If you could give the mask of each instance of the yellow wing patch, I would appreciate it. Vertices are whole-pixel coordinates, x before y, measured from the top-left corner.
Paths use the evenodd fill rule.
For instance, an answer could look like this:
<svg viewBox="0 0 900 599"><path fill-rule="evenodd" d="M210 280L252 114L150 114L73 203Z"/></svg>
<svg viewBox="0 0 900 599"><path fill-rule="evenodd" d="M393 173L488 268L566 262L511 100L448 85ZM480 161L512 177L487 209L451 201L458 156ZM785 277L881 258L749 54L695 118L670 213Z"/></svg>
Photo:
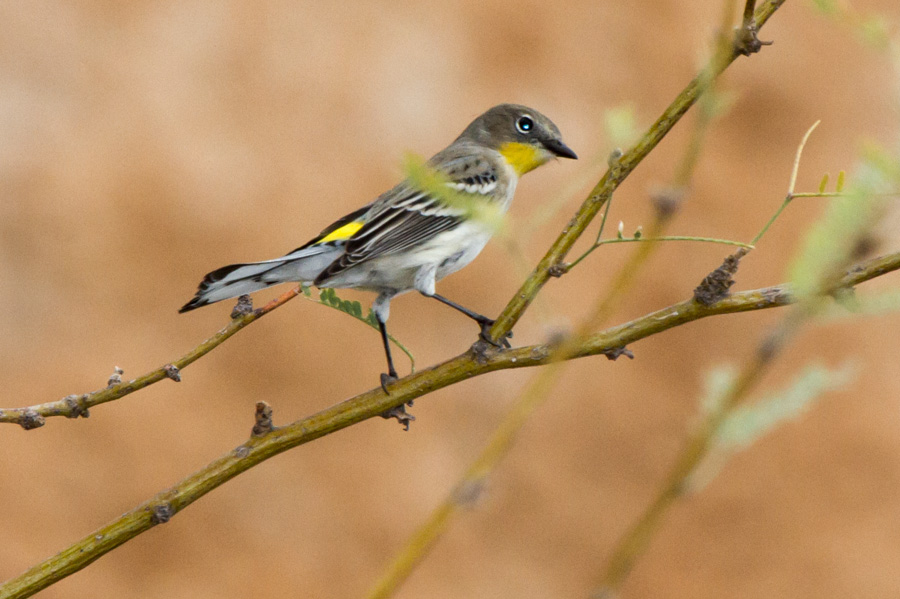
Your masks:
<svg viewBox="0 0 900 599"><path fill-rule="evenodd" d="M339 241L347 239L351 237L363 227L364 223L360 222L351 222L336 229L317 241L316 244L325 243L333 241Z"/></svg>
<svg viewBox="0 0 900 599"><path fill-rule="evenodd" d="M509 142L502 145L499 150L506 160L515 171L520 176L546 163L548 159L547 153L532 144L527 144L515 142Z"/></svg>

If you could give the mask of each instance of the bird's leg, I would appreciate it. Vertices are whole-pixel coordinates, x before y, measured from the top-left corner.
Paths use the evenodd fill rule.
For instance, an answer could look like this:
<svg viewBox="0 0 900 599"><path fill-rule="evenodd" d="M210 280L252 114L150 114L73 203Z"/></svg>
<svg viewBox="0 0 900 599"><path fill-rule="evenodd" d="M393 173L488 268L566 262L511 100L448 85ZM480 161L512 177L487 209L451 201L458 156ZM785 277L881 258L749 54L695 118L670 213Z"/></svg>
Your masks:
<svg viewBox="0 0 900 599"><path fill-rule="evenodd" d="M457 310L476 321L481 327L480 338L486 342L497 347L502 347L511 348L509 338L512 337L512 331L507 333L502 340L494 341L490 336L490 329L496 321L468 309L438 294L434 293L428 296L433 298Z"/></svg>
<svg viewBox="0 0 900 599"><path fill-rule="evenodd" d="M393 293L384 292L380 294L373 303L372 310L377 320L383 343L388 365L388 373L381 375L381 386L385 393L389 394L387 386L399 378L393 363L390 347L390 342L386 327L386 323L388 319L390 310L389 306Z"/></svg>
<svg viewBox="0 0 900 599"><path fill-rule="evenodd" d="M385 393L389 394L387 387L388 384L398 380L398 376L393 363L387 331L385 322L380 319L377 319L383 343L388 365L388 373L382 373L380 378L381 382L381 386Z"/></svg>
<svg viewBox="0 0 900 599"><path fill-rule="evenodd" d="M376 309L376 318L378 323L382 338L387 359L389 373L381 373L381 386L386 395L390 395L387 385L397 381L398 375L393 364L389 343L389 339L386 328L386 323L378 316L378 312ZM406 406L412 406L413 401L411 400L404 404L391 408L381 414L382 418L388 419L395 418L408 432L411 421L415 420L414 416L406 411Z"/></svg>

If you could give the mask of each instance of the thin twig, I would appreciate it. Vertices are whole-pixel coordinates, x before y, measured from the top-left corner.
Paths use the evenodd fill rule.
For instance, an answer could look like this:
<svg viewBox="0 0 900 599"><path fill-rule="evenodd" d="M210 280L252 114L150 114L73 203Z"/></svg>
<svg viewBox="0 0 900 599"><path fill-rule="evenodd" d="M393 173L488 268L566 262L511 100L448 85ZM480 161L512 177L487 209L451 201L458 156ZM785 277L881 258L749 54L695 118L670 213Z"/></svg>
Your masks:
<svg viewBox="0 0 900 599"><path fill-rule="evenodd" d="M310 289L301 285L302 295L302 299L315 304L321 305L345 314L368 326L377 331L380 330L374 316L370 310L367 317L362 317L362 309L359 302L355 301L351 302L339 298L333 289L324 288L328 290L328 294L320 288L318 297L314 299ZM411 351L403 344L392 335L388 333L387 338L392 343L406 355L410 363L411 372L415 372L415 358ZM359 311L351 311L344 309L343 305L350 303L357 307ZM329 296L337 302L335 303L325 299Z"/></svg>
<svg viewBox="0 0 900 599"><path fill-rule="evenodd" d="M716 114L715 103L716 94L714 89L718 76L735 56L730 30L735 6L734 0L726 0L712 59L697 77L697 96L702 106L696 120L685 152L676 170L673 181L669 188L657 194L656 205L659 212L663 214L676 209L688 188L699 158L705 134ZM615 240L600 240L607 218L612 197L605 208L599 232L593 244L569 265L566 270L571 270L602 245L626 241L620 237ZM657 240L675 240L675 237ZM747 4L745 10L749 7L752 11L752 5ZM677 240L688 240L684 236ZM750 249L749 244L734 243L745 245ZM627 241L640 241L634 238Z"/></svg>
<svg viewBox="0 0 900 599"><path fill-rule="evenodd" d="M791 175L788 191L788 196L794 195L796 183L803 151L811 135L821 122L820 120L817 120L806 132L799 145L796 153Z"/></svg>
<svg viewBox="0 0 900 599"><path fill-rule="evenodd" d="M684 494L695 471L712 447L716 433L725 420L747 397L794 335L818 310L801 304L788 314L759 344L726 393L693 432L660 490L640 517L617 544L609 561L598 589L590 596L594 599L606 599L617 596L618 591L637 561L644 553L661 525L663 518L675 502Z"/></svg>
<svg viewBox="0 0 900 599"><path fill-rule="evenodd" d="M181 357L163 366L131 380L122 381L99 390L81 395L71 395L59 400L26 407L0 409L0 423L16 423L27 429L37 428L44 424L47 417L64 416L68 418L87 417L89 408L118 399L165 379L173 379L172 372L179 372L217 347L233 335L253 322L289 301L299 294L300 290L297 286L260 308L243 314L238 314L228 325Z"/></svg>
<svg viewBox="0 0 900 599"><path fill-rule="evenodd" d="M547 362L551 349L545 346L534 346L500 353L484 352L477 356L469 353L411 376L395 384L389 397L376 388L311 417L252 439L242 446L73 546L0 587L0 597L25 597L82 568L114 548L155 525L166 522L176 513L211 490L256 464L283 451L384 412L434 390L473 376L499 369L539 365ZM546 282L551 267L560 262L615 189L659 142L696 100L702 87L696 78L631 151L617 160L594 189L576 216L507 307L492 332L496 339L510 330ZM769 295L754 298L752 304L732 306L730 298L711 308L688 301L673 312L655 314L646 324L645 334L653 334L689 321L718 313L714 310L746 311L782 305L790 299L771 289ZM593 336L573 352L572 358L610 352L643 337L635 334L642 329L630 326L609 338ZM232 329L233 324L219 332L223 338L197 356L190 355L172 364L186 366L247 324ZM757 19L761 26L786 0L769 0L758 10ZM713 67L716 75L730 64L733 57ZM118 398L137 389L132 388L91 405ZM141 387L156 382L151 373ZM606 333L617 333L615 327Z"/></svg>
<svg viewBox="0 0 900 599"><path fill-rule="evenodd" d="M204 495L252 467L282 452L373 417L427 393L475 376L499 370L537 366L547 363L553 348L545 344L475 355L469 352L405 378L392 385L390 397L377 388L330 407L316 414L249 440L198 471L50 558L0 586L0 599L22 599L85 567L108 552L156 525L164 522ZM788 305L792 302L789 285L782 285L751 291L736 293L708 308L691 299L590 336L571 358L604 354L675 327L711 316L760 310ZM852 269L839 281L840 288L849 288L900 268L900 252L865 261Z"/></svg>
<svg viewBox="0 0 900 599"><path fill-rule="evenodd" d="M741 247L748 249L755 249L753 245L737 241L717 238L688 236L675 236L667 235L659 237L618 238L602 240L597 245L601 246L611 244L637 242L651 243L660 242L679 241L702 242Z"/></svg>
<svg viewBox="0 0 900 599"><path fill-rule="evenodd" d="M799 144L796 152L791 174L788 191L786 196L782 203L773 215L753 239L750 243L755 246L794 198L794 192L800 164L804 148L807 143L810 136L820 123L822 121L816 121L807 131Z"/></svg>
<svg viewBox="0 0 900 599"><path fill-rule="evenodd" d="M791 198L831 198L846 197L850 195L845 192L799 192L797 193L791 194ZM891 192L886 192L869 194L873 197L896 197L900 196L900 191L893 191Z"/></svg>

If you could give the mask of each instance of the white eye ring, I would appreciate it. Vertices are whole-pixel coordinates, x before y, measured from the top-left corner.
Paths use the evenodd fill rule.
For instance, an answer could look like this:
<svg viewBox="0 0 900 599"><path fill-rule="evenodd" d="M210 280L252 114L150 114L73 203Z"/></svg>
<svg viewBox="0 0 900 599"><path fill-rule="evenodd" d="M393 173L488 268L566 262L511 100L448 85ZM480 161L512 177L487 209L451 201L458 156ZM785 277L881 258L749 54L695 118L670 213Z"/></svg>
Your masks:
<svg viewBox="0 0 900 599"><path fill-rule="evenodd" d="M521 133L526 135L532 133L534 129L535 125L533 118L529 115L526 114L519 117L516 121L515 125L517 130Z"/></svg>

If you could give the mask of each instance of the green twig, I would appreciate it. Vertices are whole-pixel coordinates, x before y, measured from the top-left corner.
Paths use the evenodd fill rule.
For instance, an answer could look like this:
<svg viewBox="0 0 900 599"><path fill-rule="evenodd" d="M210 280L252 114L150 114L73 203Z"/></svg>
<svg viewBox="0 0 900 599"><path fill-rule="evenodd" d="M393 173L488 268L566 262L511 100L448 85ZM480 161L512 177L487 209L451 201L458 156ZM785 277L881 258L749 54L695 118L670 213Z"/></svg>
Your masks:
<svg viewBox="0 0 900 599"><path fill-rule="evenodd" d="M791 194L791 199L798 198L827 198L844 197L848 194L841 192L802 192L798 193Z"/></svg>
<svg viewBox="0 0 900 599"><path fill-rule="evenodd" d="M690 236L677 236L665 235L657 237L625 237L602 240L597 241L587 250L571 263L568 266L569 271L576 266L596 249L604 245L640 242L650 243L676 241L702 242L741 247L751 250L756 248L753 245L737 241L717 238Z"/></svg>
<svg viewBox="0 0 900 599"><path fill-rule="evenodd" d="M802 154L806 144L813 131L817 128L821 121L817 120L806 132L799 145L796 152L791 174L788 191L784 201L779 207L774 214L754 238L750 243L755 246L792 200L794 197L795 188Z"/></svg>
<svg viewBox="0 0 900 599"><path fill-rule="evenodd" d="M792 196L788 196L782 203L773 215L753 239L750 245L756 246L760 240L762 238L772 225L780 216L792 200Z"/></svg>
<svg viewBox="0 0 900 599"><path fill-rule="evenodd" d="M817 120L807 131L801 141L797 149L793 166L787 195L790 196L794 194L801 160L803 151L813 131L817 128L821 121Z"/></svg>
<svg viewBox="0 0 900 599"><path fill-rule="evenodd" d="M791 195L792 198L833 198L846 197L851 194L844 192L799 192ZM895 197L900 196L900 191L876 193L870 194L874 197Z"/></svg>
<svg viewBox="0 0 900 599"><path fill-rule="evenodd" d="M743 247L749 249L754 249L753 245L737 241L724 239L704 237L688 236L669 236L653 237L647 237L615 238L600 241L597 245L606 245L619 243L640 242L686 241L711 243L725 245Z"/></svg>
<svg viewBox="0 0 900 599"><path fill-rule="evenodd" d="M733 0L726 0L716 44L710 64L699 75L698 95L700 104L699 111L684 153L676 169L672 183L667 190L658 193L655 199L657 207L657 219L662 217L667 220L670 213L674 212L688 189L699 159L705 135L717 112L715 85L718 75L734 54L730 28L733 20L735 4ZM599 232L592 246L567 266L569 271L602 245L619 242L624 239L620 234L616 241L602 241L602 236L612 199L611 195L605 209ZM647 241L663 240L660 236Z"/></svg>
<svg viewBox="0 0 900 599"><path fill-rule="evenodd" d="M69 418L88 417L90 408L121 398L162 380L180 378L179 372L217 347L233 335L256 320L301 294L299 287L295 287L258 309L242 314L237 314L228 325L181 357L165 365L133 379L123 381L93 392L77 395L71 395L59 400L25 407L0 409L0 423L18 424L27 430L44 426L46 418L63 416ZM312 299L303 294L306 299L342 311L372 326L365 318L324 301ZM415 371L414 356L401 343L391 336L391 341L407 355L410 361L412 370Z"/></svg>
<svg viewBox="0 0 900 599"><path fill-rule="evenodd" d="M515 325L530 304L555 271L554 267L563 262L566 256L596 215L608 201L612 194L646 156L665 136L694 104L703 90L703 83L708 77L704 71L693 80L666 109L636 145L626 152L613 163L590 193L566 228L559 236L528 278L513 296L491 329L491 337L496 340L505 336ZM784 4L786 0L767 0L755 10L755 20L757 27L762 27L775 12ZM707 68L714 77L726 69L740 54L734 51L720 63L712 62Z"/></svg>
<svg viewBox="0 0 900 599"><path fill-rule="evenodd" d="M608 218L613 198L614 197L610 196L609 201L607 201L602 217L600 225L595 242L595 244L601 240Z"/></svg>

